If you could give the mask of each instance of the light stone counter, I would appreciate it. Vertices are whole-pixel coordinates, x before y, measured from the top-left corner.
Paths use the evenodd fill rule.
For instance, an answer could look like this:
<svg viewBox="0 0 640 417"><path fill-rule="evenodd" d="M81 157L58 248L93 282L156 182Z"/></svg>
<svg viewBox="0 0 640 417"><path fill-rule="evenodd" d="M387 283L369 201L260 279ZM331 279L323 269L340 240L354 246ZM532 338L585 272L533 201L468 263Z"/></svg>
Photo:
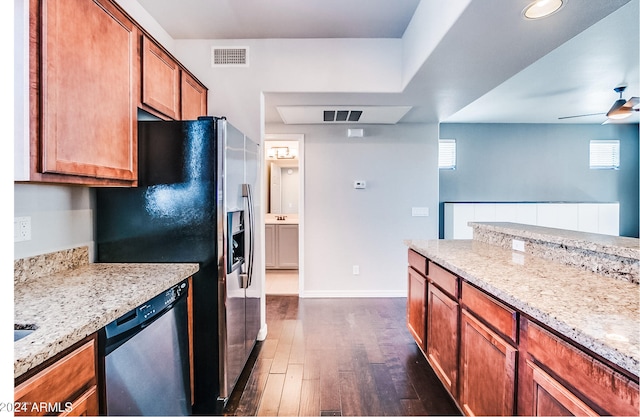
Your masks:
<svg viewBox="0 0 640 417"><path fill-rule="evenodd" d="M577 231L530 225L516 223L502 222L470 222L469 225L473 227L476 226L485 230L489 230L517 237L534 240L538 240L568 247L613 255L632 259L636 260L640 260L640 246L638 238L633 238Z"/></svg>
<svg viewBox="0 0 640 417"><path fill-rule="evenodd" d="M516 252L475 240L406 240L407 246L510 305L635 375L640 375L640 286L574 267Z"/></svg>
<svg viewBox="0 0 640 417"><path fill-rule="evenodd" d="M265 224L299 224L299 217L297 213L291 214L282 214L278 215L269 213L267 213L264 218Z"/></svg>
<svg viewBox="0 0 640 417"><path fill-rule="evenodd" d="M470 222L469 224L473 229L473 239L511 250L514 240L520 240L524 246L524 252L528 254L577 267L613 278L629 281L636 284L640 284L640 240L636 238L614 236L553 228L512 223L490 223Z"/></svg>
<svg viewBox="0 0 640 417"><path fill-rule="evenodd" d="M84 263L71 269L53 272L48 275L25 277L17 271L18 267L26 262L16 262L16 276L14 280L14 324L36 325L37 329L31 334L24 338L14 342L14 378L17 377L103 327L112 321L198 271L198 264L94 264Z"/></svg>

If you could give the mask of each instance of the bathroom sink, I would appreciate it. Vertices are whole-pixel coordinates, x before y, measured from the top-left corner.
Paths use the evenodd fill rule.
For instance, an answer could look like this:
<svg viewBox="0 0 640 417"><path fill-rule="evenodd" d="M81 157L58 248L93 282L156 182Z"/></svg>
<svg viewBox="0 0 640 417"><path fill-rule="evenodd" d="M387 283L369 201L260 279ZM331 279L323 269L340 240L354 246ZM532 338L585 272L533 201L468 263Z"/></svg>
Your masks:
<svg viewBox="0 0 640 417"><path fill-rule="evenodd" d="M14 327L14 342L15 342L29 335L35 331L36 329L37 328L33 325L21 325L15 324Z"/></svg>

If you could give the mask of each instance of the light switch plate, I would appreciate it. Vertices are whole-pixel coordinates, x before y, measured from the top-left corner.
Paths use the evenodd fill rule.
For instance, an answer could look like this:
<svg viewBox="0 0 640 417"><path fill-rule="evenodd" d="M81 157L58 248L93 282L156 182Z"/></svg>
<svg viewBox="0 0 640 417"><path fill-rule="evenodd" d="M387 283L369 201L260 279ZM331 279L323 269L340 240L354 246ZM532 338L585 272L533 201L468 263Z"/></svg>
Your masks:
<svg viewBox="0 0 640 417"><path fill-rule="evenodd" d="M412 207L412 216L415 217L424 217L429 216L429 208L427 207Z"/></svg>

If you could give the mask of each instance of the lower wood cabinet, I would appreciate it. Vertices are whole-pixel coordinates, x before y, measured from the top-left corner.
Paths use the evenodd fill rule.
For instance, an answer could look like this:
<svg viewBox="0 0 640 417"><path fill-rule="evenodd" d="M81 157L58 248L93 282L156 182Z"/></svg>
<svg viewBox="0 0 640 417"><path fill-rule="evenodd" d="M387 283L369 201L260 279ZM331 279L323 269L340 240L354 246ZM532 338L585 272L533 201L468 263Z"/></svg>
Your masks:
<svg viewBox="0 0 640 417"><path fill-rule="evenodd" d="M427 359L444 385L454 398L457 397L458 383L458 354L459 304L434 285L429 282L427 293L427 345L426 349Z"/></svg>
<svg viewBox="0 0 640 417"><path fill-rule="evenodd" d="M28 375L24 378L18 378L14 392L15 406L14 415L67 415L71 416L84 415L98 415L99 411L96 364L97 358L96 336L93 336L48 361L34 374Z"/></svg>
<svg viewBox="0 0 640 417"><path fill-rule="evenodd" d="M517 350L501 337L482 323L463 308L461 317L460 386L459 404L466 415L481 415L506 416L515 414L515 407Z"/></svg>
<svg viewBox="0 0 640 417"><path fill-rule="evenodd" d="M424 352L428 361L463 413L467 415L521 415L532 416L589 415L640 415L640 391L638 378L601 359L587 349L565 338L438 265L409 249L407 325L416 342Z"/></svg>
<svg viewBox="0 0 640 417"><path fill-rule="evenodd" d="M518 413L524 415L640 415L640 391L637 378L633 379L579 349L526 318L522 318L520 326L521 330L520 342L522 353L519 366L519 398Z"/></svg>
<svg viewBox="0 0 640 417"><path fill-rule="evenodd" d="M411 267L408 267L408 288L407 311L407 326L419 347L424 351L425 349L425 326L427 298L427 279Z"/></svg>
<svg viewBox="0 0 640 417"><path fill-rule="evenodd" d="M524 373L530 375L530 388L533 395L530 404L532 407L532 411L531 415L540 416L594 416L598 415L594 410L582 401L557 380L555 379L531 361L527 361L525 366L530 369L523 369Z"/></svg>

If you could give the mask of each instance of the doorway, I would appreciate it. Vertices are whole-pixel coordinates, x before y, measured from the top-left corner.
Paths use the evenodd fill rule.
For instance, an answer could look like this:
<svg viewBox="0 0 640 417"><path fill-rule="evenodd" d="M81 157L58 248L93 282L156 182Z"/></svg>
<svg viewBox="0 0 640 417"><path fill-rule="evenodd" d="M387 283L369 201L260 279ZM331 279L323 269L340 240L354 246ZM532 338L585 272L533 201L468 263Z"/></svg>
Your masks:
<svg viewBox="0 0 640 417"><path fill-rule="evenodd" d="M265 294L292 295L302 295L304 291L304 156L304 134L266 134L264 145L265 170L264 197L263 201L265 225L264 235L265 241Z"/></svg>

